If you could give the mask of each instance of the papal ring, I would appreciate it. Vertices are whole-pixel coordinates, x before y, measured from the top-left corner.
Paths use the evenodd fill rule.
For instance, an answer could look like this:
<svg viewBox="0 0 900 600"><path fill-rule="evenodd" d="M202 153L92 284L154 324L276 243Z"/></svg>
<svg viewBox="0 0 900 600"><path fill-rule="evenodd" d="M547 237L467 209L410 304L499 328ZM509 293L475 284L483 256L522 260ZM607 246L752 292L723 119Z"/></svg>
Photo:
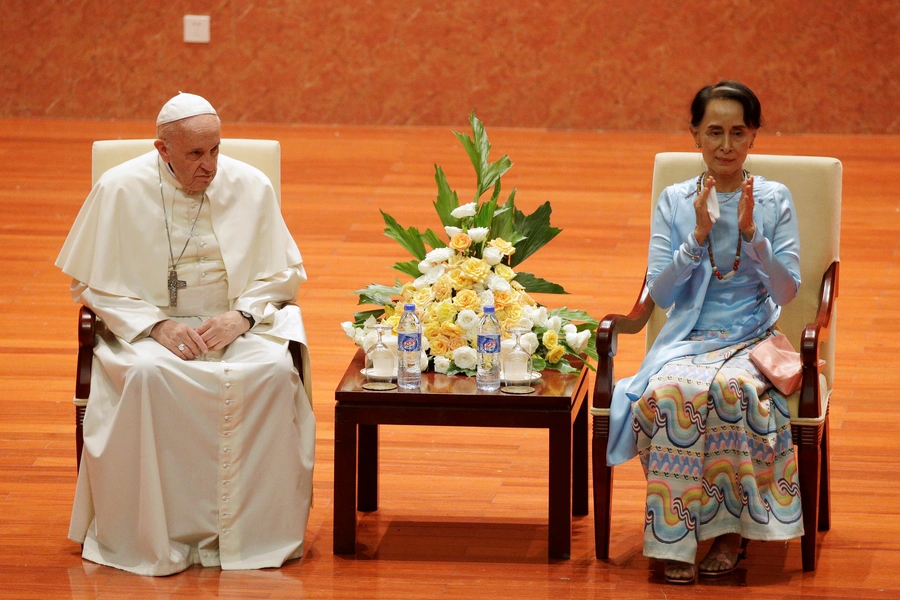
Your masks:
<svg viewBox="0 0 900 600"><path fill-rule="evenodd" d="M177 346L178 350L184 352L186 348L185 344L183 343L182 343Z"/></svg>

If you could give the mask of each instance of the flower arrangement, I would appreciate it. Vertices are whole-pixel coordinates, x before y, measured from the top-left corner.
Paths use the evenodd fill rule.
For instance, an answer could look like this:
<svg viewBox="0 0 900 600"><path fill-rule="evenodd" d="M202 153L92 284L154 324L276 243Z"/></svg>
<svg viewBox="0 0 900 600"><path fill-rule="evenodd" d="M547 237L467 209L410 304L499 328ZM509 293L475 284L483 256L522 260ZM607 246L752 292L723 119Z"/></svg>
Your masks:
<svg viewBox="0 0 900 600"><path fill-rule="evenodd" d="M384 232L412 255L414 260L395 263L393 268L415 280L390 286L371 284L357 292L360 305L374 305L378 308L355 313L355 321L341 324L347 336L366 351L377 339L370 326L378 321L393 325L392 335L383 338L387 345L396 349L396 328L406 303L414 303L423 328L422 370L432 368L439 373L475 375L477 330L485 305L493 305L501 325L502 355L514 344L508 329L516 327L528 329L519 342L532 354L534 370L554 369L564 372L577 372L566 357L597 358L594 333L598 323L584 311L561 308L549 310L532 297L532 293L566 294L561 286L519 269L519 265L562 231L550 225L551 208L548 201L527 216L515 206L515 188L501 206L501 176L513 166L507 155L492 163L488 162L491 147L485 129L473 112L470 118L473 137L455 132L472 162L478 180L474 201L460 205L456 192L451 189L440 166L434 165L438 193L434 206L446 233L446 242L430 228L421 233L416 227L403 228L394 218L381 210L386 226ZM492 190L489 200L481 201L487 190Z"/></svg>

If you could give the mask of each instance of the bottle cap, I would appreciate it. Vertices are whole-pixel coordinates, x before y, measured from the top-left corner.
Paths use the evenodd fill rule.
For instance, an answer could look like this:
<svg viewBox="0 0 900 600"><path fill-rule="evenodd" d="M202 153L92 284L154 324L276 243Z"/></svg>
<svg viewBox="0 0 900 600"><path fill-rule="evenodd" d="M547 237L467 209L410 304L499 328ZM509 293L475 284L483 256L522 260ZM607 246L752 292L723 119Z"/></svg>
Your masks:
<svg viewBox="0 0 900 600"><path fill-rule="evenodd" d="M484 308L483 309L485 313L493 313L495 312L495 308L493 305L484 306Z"/></svg>
<svg viewBox="0 0 900 600"><path fill-rule="evenodd" d="M404 304L404 310L407 311L414 311L416 308L415 304L411 303L408 303Z"/></svg>

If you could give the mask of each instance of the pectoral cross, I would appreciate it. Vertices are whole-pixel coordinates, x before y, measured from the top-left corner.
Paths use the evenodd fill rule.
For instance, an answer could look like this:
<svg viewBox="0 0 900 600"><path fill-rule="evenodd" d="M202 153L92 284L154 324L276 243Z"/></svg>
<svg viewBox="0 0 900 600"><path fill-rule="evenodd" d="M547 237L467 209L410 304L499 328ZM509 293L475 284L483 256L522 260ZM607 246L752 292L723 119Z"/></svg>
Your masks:
<svg viewBox="0 0 900 600"><path fill-rule="evenodd" d="M186 281L177 279L177 271L173 269L168 271L168 276L167 285L169 293L169 307L177 307L177 290L186 287Z"/></svg>

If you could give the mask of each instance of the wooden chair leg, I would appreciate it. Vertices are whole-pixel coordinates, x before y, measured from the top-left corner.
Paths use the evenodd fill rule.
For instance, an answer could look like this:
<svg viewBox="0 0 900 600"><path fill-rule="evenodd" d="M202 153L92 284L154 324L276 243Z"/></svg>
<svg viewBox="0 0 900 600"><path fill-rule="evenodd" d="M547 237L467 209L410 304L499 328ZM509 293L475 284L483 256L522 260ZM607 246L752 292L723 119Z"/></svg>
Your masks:
<svg viewBox="0 0 900 600"><path fill-rule="evenodd" d="M594 416L593 421L592 454L594 516L595 540L595 554L598 559L608 559L610 544L611 512L612 488L613 467L607 466L607 449L609 425L609 416Z"/></svg>
<svg viewBox="0 0 900 600"><path fill-rule="evenodd" d="M829 418L826 414L822 429L821 450L821 467L818 516L818 531L829 531L831 523L830 496L830 441Z"/></svg>
<svg viewBox="0 0 900 600"><path fill-rule="evenodd" d="M800 426L798 445L798 468L804 527L804 535L801 542L803 571L812 571L816 570L816 551L818 527L818 516L821 464L821 449L819 444L821 432L821 427L815 426Z"/></svg>

